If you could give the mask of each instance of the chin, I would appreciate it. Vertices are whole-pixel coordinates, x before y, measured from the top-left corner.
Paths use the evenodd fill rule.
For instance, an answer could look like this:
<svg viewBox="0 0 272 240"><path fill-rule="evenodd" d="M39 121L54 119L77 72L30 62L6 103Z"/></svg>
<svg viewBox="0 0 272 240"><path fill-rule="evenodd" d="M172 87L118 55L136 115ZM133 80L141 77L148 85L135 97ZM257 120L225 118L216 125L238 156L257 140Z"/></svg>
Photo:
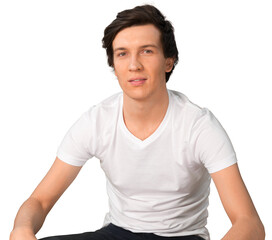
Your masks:
<svg viewBox="0 0 272 240"><path fill-rule="evenodd" d="M134 91L132 92L124 92L124 93L127 97L128 98L139 101L142 101L148 98L148 94L146 93Z"/></svg>

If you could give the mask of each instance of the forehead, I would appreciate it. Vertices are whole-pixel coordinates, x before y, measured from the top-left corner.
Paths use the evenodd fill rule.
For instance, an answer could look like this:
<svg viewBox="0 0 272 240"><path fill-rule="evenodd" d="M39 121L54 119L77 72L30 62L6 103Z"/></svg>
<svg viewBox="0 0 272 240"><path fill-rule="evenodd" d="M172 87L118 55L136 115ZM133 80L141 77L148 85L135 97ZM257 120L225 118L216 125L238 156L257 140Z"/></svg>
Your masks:
<svg viewBox="0 0 272 240"><path fill-rule="evenodd" d="M158 46L158 48L161 44L160 38L161 34L159 30L153 25L151 24L147 24L149 25L134 26L126 28L120 31L116 36L113 42L113 49L121 47L125 47L127 48L131 46L132 47L141 46L149 44L153 44Z"/></svg>

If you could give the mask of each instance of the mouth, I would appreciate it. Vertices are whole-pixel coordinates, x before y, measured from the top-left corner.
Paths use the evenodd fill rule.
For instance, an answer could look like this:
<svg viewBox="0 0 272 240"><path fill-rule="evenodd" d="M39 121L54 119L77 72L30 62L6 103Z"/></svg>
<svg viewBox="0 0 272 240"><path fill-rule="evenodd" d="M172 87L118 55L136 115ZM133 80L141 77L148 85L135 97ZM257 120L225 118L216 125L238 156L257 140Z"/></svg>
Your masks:
<svg viewBox="0 0 272 240"><path fill-rule="evenodd" d="M128 80L130 81L128 82L140 82L148 80L145 78L132 78Z"/></svg>
<svg viewBox="0 0 272 240"><path fill-rule="evenodd" d="M129 83L133 86L140 86L144 84L147 79L145 78L143 78L139 77L141 78L136 77L138 78L133 78L129 79Z"/></svg>

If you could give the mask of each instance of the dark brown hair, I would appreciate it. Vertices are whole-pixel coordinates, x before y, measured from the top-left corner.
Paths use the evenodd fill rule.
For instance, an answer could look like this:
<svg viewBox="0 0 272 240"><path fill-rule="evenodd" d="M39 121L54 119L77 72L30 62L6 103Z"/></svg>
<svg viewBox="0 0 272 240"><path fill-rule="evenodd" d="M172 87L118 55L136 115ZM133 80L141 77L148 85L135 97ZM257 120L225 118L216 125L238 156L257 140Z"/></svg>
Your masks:
<svg viewBox="0 0 272 240"><path fill-rule="evenodd" d="M118 13L116 19L109 25L105 28L104 32L104 36L102 40L103 46L106 50L108 61L109 66L113 67L113 51L112 44L114 39L119 32L125 28L133 26L152 24L160 30L161 34L161 41L165 58L174 58L174 64L171 72L166 72L166 83L169 79L169 78L173 71L175 66L178 62L178 50L176 44L174 33L174 29L172 25L158 9L151 5L144 5L142 6L138 6L132 9L125 10Z"/></svg>

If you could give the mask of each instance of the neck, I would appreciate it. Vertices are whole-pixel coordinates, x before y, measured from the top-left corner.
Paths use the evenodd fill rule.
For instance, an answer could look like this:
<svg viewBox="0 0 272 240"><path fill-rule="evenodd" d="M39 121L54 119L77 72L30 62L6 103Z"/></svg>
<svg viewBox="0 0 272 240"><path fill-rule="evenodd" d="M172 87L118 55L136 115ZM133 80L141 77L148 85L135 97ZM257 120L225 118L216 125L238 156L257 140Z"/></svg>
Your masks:
<svg viewBox="0 0 272 240"><path fill-rule="evenodd" d="M159 122L161 122L167 110L169 101L168 93L166 87L165 90L156 95L149 99L138 101L140 100L130 98L124 94L123 112L125 123L129 122L135 124L140 125L144 124L145 126Z"/></svg>

